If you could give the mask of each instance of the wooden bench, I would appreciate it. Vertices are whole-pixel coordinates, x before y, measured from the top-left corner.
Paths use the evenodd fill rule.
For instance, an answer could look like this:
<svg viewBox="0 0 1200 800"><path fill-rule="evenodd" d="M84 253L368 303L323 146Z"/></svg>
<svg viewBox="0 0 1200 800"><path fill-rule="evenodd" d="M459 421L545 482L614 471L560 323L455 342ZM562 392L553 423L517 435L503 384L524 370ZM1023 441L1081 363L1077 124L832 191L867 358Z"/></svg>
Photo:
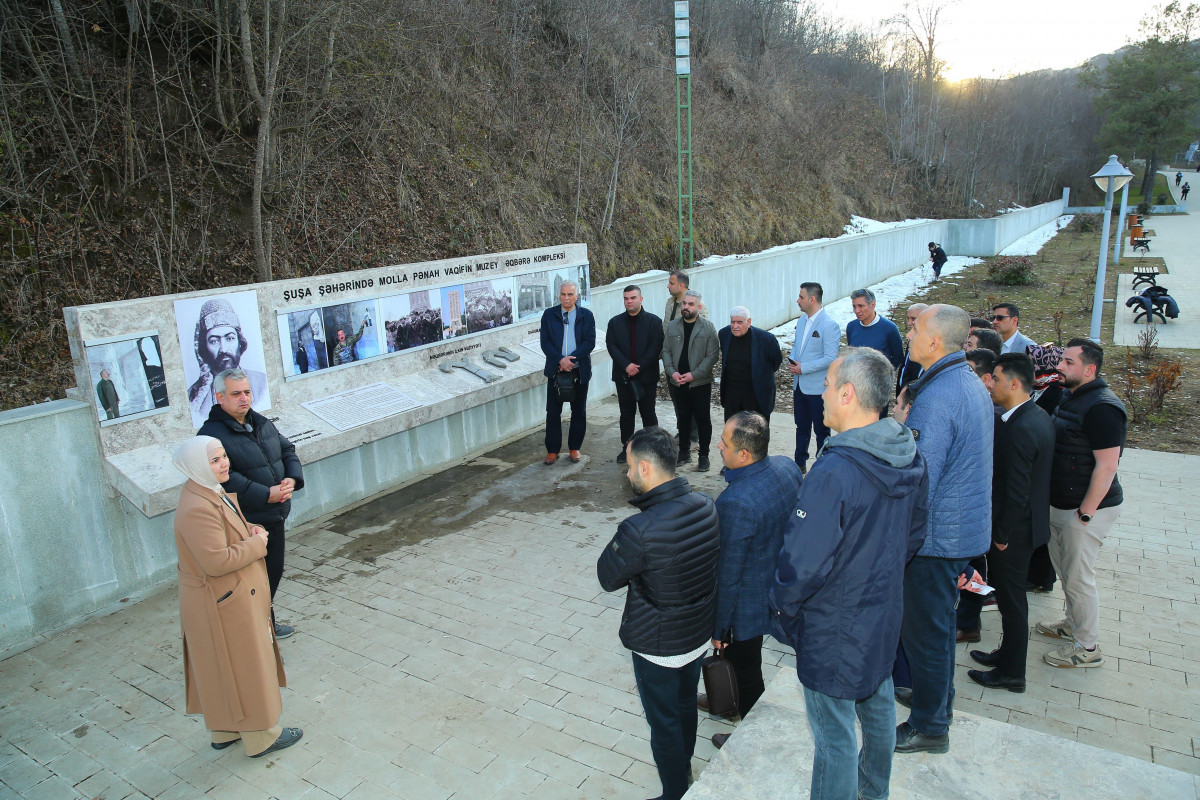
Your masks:
<svg viewBox="0 0 1200 800"><path fill-rule="evenodd" d="M1132 238L1131 245L1133 251L1143 256L1149 254L1151 238L1145 236Z"/></svg>
<svg viewBox="0 0 1200 800"><path fill-rule="evenodd" d="M1133 278L1132 287L1135 291L1139 285L1145 284L1149 286L1153 286L1157 285L1157 277L1160 273L1159 267L1155 266L1135 266L1133 269Z"/></svg>

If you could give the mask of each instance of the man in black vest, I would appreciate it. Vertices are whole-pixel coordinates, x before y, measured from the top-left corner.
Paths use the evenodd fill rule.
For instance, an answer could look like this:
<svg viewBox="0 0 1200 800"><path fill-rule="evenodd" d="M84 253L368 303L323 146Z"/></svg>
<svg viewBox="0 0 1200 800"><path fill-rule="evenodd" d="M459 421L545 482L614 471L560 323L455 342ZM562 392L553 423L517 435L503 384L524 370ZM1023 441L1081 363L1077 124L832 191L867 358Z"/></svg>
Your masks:
<svg viewBox="0 0 1200 800"><path fill-rule="evenodd" d="M620 429L622 448L616 459L618 463L626 463L625 446L634 431L635 413L640 412L643 427L653 427L658 425L655 407L659 359L662 352L664 333L660 318L642 309L643 297L639 286L629 285L623 291L625 312L612 317L607 325L606 346L612 360L612 379L615 385L620 411Z"/></svg>
<svg viewBox="0 0 1200 800"><path fill-rule="evenodd" d="M993 671L968 670L968 678L985 687L1024 692L1028 643L1028 603L1025 586L1031 552L1049 541L1049 490L1055 438L1054 427L1048 415L1032 401L1034 362L1024 353L1008 353L996 358L989 391L1001 410L995 424L992 494L992 548L987 555L988 581L994 587L1002 621L1003 639L994 651L971 650L970 657Z"/></svg>
<svg viewBox="0 0 1200 800"><path fill-rule="evenodd" d="M654 426L634 432L627 445L628 478L636 494L629 502L641 511L623 521L597 561L599 583L606 592L628 589L619 635L624 646L631 650L636 683L651 732L650 744L663 789L659 800L680 800L688 788L698 722L696 695L702 660L709 644L716 612L718 555L720 547L718 515L711 497L692 491L686 478L675 476L677 449L669 432Z"/></svg>
<svg viewBox="0 0 1200 800"><path fill-rule="evenodd" d="M1099 604L1095 581L1095 563L1102 541L1119 515L1124 494L1116 474L1125 439L1128 420L1124 406L1099 375L1103 360L1103 349L1089 339L1075 338L1068 342L1057 370L1068 393L1053 414L1056 439L1050 483L1050 555L1065 592L1065 619L1035 625L1039 634L1066 639L1070 643L1043 656L1044 661L1054 667L1082 668L1099 666L1104 661L1098 645Z"/></svg>
<svg viewBox="0 0 1200 800"><path fill-rule="evenodd" d="M197 433L220 439L230 461L229 479L222 486L227 492L235 494L247 522L262 525L269 533L265 562L273 599L284 571L285 527L293 492L304 487L302 467L293 444L277 430L271 421L251 408L253 398L251 384L246 372L240 369L228 369L217 374L213 382L217 403L211 407L207 420ZM295 633L293 627L275 622L272 608L272 618L276 639L284 639Z"/></svg>

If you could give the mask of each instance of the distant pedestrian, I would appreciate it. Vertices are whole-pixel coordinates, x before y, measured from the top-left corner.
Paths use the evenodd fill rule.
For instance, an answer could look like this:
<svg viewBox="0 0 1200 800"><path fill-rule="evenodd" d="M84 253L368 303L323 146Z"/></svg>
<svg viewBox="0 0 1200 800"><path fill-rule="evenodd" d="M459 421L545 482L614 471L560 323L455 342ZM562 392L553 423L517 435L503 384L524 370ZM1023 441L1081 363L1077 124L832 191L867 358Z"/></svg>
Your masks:
<svg viewBox="0 0 1200 800"><path fill-rule="evenodd" d="M1183 176L1183 173L1180 171L1178 171L1175 176L1175 183L1176 187L1179 187Z"/></svg>
<svg viewBox="0 0 1200 800"><path fill-rule="evenodd" d="M1190 191L1190 184L1185 182L1181 189L1181 199L1186 201L1188 195Z"/></svg>
<svg viewBox="0 0 1200 800"><path fill-rule="evenodd" d="M890 418L880 418L891 400L894 371L885 358L871 349L854 347L831 365L827 373L824 406L826 423L838 434L829 439L801 486L778 559L769 605L774 612L773 636L796 649L796 672L803 689L807 716L815 744L809 797L815 800L887 799L896 735L892 672L902 621L905 567L921 547L926 532L928 485L925 462L911 430ZM861 751L855 737L856 717L862 728Z"/></svg>
<svg viewBox="0 0 1200 800"><path fill-rule="evenodd" d="M710 642L717 601L717 573L720 539L717 510L711 497L692 491L686 478L675 475L677 450L670 434L658 426L635 431L627 445L628 478L636 494L629 502L641 512L625 519L598 559L597 572L600 585L607 593L626 588L626 598L619 633L622 644L631 651L635 681L650 730L650 745L662 785L661 800L680 800L688 788L698 722L696 699L702 659Z"/></svg>
<svg viewBox="0 0 1200 800"><path fill-rule="evenodd" d="M937 242L929 242L928 245L935 280L940 279L940 274L948 258L943 248Z"/></svg>
<svg viewBox="0 0 1200 800"><path fill-rule="evenodd" d="M774 409L776 398L776 385L775 374L784 359L778 340L764 329L753 327L749 310L743 306L737 306L730 311L730 325L717 332L722 356L721 400L726 420L742 410L754 411L769 417Z"/></svg>

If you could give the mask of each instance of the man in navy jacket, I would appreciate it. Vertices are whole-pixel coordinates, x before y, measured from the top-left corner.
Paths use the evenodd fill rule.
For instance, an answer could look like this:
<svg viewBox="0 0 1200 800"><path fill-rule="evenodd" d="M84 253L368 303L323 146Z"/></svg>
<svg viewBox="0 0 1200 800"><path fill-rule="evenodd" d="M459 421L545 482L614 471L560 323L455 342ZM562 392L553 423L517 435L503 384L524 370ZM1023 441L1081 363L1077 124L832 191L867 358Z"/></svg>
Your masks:
<svg viewBox="0 0 1200 800"><path fill-rule="evenodd" d="M570 375L574 383L574 397L570 400L571 418L568 434L568 446L571 462L578 462L581 457L579 452L586 432L586 413L587 391L591 376L591 353L595 346L596 336L595 318L591 311L578 305L578 285L572 281L564 281L560 287L560 306L546 309L541 317L540 344L545 357L544 374L547 378L547 425L545 439L547 454L543 463L549 465L555 463L562 446L561 414L562 404L557 384L557 376L561 373Z"/></svg>
<svg viewBox="0 0 1200 800"><path fill-rule="evenodd" d="M730 313L730 325L719 330L718 335L722 358L721 399L726 421L739 411L753 411L769 416L774 409L776 397L775 374L782 362L782 353L778 340L765 330L753 327L749 311L743 306L736 306Z"/></svg>
<svg viewBox="0 0 1200 800"><path fill-rule="evenodd" d="M754 412L740 412L727 421L718 443L728 485L716 501L721 533L717 613L713 631L713 643L733 665L737 677L740 713L744 718L765 690L760 661L763 636L770 633L768 596L785 529L791 517L802 480L802 473L795 461L782 456L767 456L771 430L767 418ZM714 734L713 743L720 748L729 734ZM707 711L707 696L700 695L699 706Z"/></svg>
<svg viewBox="0 0 1200 800"><path fill-rule="evenodd" d="M837 433L828 440L803 482L785 535L770 596L774 637L796 649L796 670L804 691L808 720L816 743L810 797L815 799L856 797L877 800L887 797L896 729L891 673L901 626L904 570L925 539L928 485L925 464L910 430L891 418L879 419L891 399L895 371L883 355L869 348L852 348L828 368L824 398L825 423ZM855 716L864 729L861 757L855 737Z"/></svg>

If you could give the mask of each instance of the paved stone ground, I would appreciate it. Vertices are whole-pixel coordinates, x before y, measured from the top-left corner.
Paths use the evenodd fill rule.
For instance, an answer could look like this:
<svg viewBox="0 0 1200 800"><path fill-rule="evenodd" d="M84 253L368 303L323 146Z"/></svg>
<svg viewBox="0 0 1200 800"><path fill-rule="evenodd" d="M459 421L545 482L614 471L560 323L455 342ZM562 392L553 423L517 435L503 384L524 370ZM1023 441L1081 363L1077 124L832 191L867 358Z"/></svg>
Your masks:
<svg viewBox="0 0 1200 800"><path fill-rule="evenodd" d="M619 520L631 512L622 470L610 461L619 449L613 401L591 413L590 458L579 465L540 466L538 433L411 486L289 533L288 571L277 599L280 616L300 631L282 644L289 677L282 723L306 729L302 743L265 760L247 760L237 747L213 752L199 718L184 716L181 658L174 587L0 662L0 798L214 798L476 800L491 798L643 798L659 792L629 659L617 637L622 596L603 593L595 581L594 562ZM960 649L958 708L1200 774L1195 744L1200 732L1200 617L1197 613L1200 500L1184 488L1200 465L1199 457L1129 451L1121 463L1127 510L1100 555L1103 668L1076 672L1048 668L1038 659L1056 643L1034 637L1027 694L984 693L965 677L966 649ZM702 716L694 769L698 774L715 752L707 738L730 725ZM772 452L790 453L793 429L789 417L778 415ZM766 679L792 666L791 655L772 645L766 654ZM1057 616L1059 596L1033 596L1033 615ZM698 488L715 494L723 484L716 471L703 476L685 471ZM984 617L984 646L998 638L999 619L992 613Z"/></svg>

